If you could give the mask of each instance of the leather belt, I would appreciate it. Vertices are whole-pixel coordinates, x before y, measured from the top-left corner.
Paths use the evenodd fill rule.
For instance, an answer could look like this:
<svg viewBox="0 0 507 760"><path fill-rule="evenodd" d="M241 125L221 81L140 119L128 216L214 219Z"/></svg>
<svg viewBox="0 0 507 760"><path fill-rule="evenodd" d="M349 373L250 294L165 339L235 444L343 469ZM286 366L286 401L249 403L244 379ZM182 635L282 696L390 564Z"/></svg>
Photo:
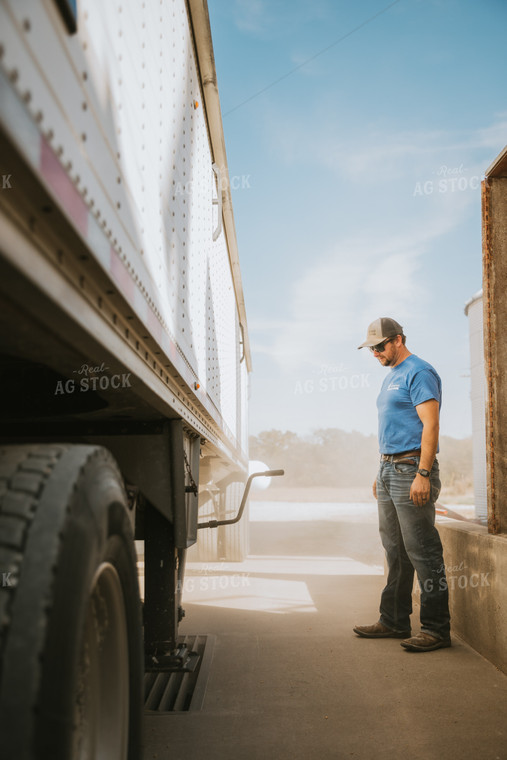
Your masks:
<svg viewBox="0 0 507 760"><path fill-rule="evenodd" d="M421 455L421 450L414 450L412 451L402 452L394 454L381 454L381 460L384 461L398 462L412 457L417 457Z"/></svg>

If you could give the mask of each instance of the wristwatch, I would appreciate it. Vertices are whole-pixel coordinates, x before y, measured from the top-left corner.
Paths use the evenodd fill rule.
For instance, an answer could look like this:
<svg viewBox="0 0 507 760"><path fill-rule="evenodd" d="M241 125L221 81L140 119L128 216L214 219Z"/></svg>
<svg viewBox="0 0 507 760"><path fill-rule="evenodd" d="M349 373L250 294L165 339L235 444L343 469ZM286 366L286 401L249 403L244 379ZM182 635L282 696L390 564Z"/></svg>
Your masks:
<svg viewBox="0 0 507 760"><path fill-rule="evenodd" d="M417 473L426 478L427 478L430 476L430 472L428 470L424 469L418 469Z"/></svg>

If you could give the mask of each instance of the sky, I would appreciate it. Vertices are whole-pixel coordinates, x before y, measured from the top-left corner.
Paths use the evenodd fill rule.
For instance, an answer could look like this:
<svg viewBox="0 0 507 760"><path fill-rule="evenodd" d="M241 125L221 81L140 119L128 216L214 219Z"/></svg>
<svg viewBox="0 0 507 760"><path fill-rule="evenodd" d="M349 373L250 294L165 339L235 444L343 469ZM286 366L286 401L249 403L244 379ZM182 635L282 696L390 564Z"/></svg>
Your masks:
<svg viewBox="0 0 507 760"><path fill-rule="evenodd" d="M386 372L369 351L356 348L366 337L367 325L379 316L392 316L404 326L409 350L433 364L444 381L441 433L460 438L471 435L469 324L463 307L482 285L480 182L486 170L507 143L506 57L507 3L503 0L359 0L208 0L252 355L250 434L277 428L306 435L328 426L370 434L377 432L376 396Z"/></svg>

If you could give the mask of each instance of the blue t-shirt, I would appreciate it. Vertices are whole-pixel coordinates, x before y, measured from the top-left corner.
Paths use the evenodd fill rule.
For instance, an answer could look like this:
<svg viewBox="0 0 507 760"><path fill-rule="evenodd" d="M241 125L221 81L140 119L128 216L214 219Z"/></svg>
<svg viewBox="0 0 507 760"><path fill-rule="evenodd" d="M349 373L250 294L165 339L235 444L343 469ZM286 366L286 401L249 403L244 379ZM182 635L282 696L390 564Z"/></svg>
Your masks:
<svg viewBox="0 0 507 760"><path fill-rule="evenodd" d="M427 362L412 354L397 366L392 368L383 383L377 402L379 425L379 449L382 454L391 454L420 449L423 425L417 413L416 406L431 399L437 400L440 408L442 391L440 377L434 368Z"/></svg>

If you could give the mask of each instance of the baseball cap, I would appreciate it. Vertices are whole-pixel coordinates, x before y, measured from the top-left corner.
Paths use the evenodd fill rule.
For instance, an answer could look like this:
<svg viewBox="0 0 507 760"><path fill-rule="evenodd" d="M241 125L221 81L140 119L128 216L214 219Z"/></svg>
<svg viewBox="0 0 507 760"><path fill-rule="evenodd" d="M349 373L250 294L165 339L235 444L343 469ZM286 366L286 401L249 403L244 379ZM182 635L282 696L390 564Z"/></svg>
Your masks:
<svg viewBox="0 0 507 760"><path fill-rule="evenodd" d="M403 327L394 319L386 317L382 317L377 319L368 326L366 341L361 344L357 349L376 345L386 339L399 334L403 336Z"/></svg>

